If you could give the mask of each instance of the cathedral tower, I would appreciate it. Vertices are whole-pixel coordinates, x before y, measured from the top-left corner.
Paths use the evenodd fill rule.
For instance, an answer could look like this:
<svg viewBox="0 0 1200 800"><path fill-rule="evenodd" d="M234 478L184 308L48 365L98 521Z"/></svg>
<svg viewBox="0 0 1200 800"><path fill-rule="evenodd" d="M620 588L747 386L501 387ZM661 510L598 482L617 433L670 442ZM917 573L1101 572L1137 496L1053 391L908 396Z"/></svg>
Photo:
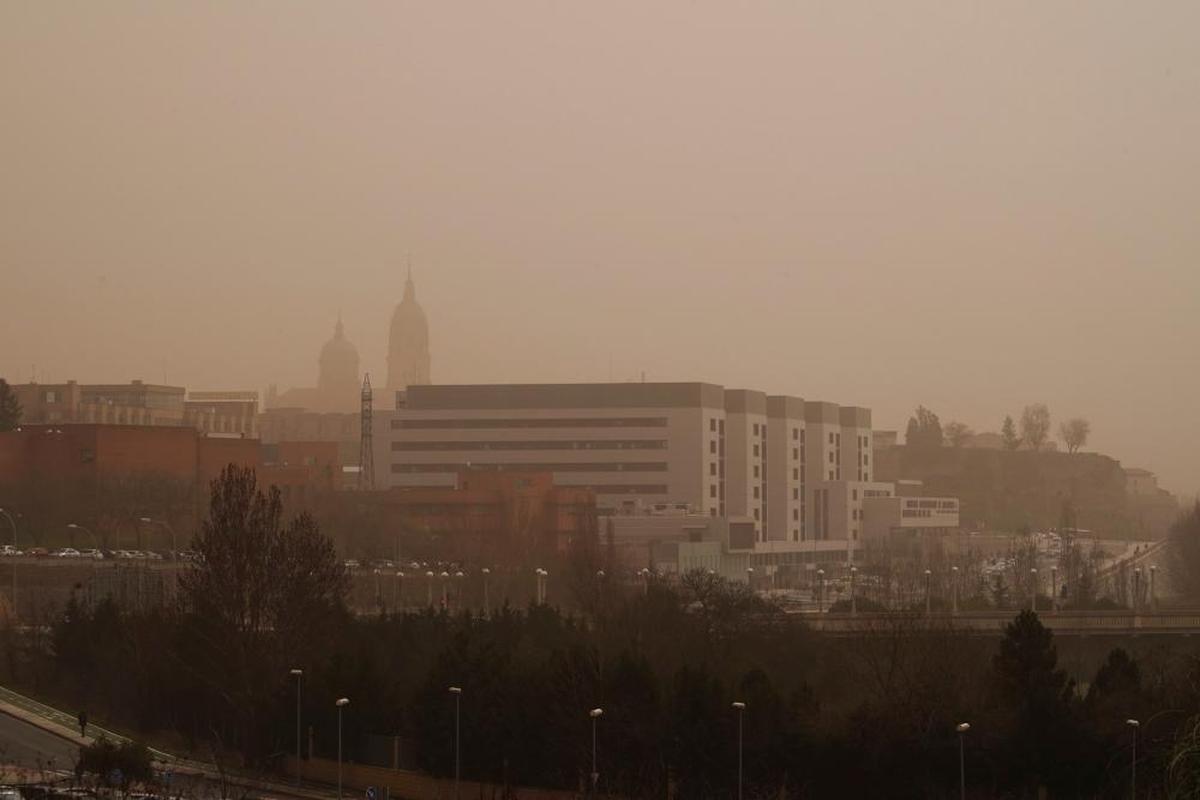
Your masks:
<svg viewBox="0 0 1200 800"><path fill-rule="evenodd" d="M430 360L428 324L424 312L416 300L415 289L410 270L401 303L396 306L392 317L389 335L387 387L388 391L401 391L411 385L430 384Z"/></svg>

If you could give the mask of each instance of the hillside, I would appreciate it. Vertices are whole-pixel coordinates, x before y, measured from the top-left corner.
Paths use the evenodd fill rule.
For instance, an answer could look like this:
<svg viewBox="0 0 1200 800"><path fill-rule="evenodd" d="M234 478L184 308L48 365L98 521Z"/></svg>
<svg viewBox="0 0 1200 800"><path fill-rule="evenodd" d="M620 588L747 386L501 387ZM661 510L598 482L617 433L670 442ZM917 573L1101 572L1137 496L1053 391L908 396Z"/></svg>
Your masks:
<svg viewBox="0 0 1200 800"><path fill-rule="evenodd" d="M1135 535L1136 523L1132 520L1125 488L1125 475L1119 462L1106 456L1090 453L1032 452L944 447L926 448L899 446L876 451L876 477L881 480L917 479L924 482L926 494L956 496L961 500L963 528L983 527L1001 530L1015 530L1025 526L1036 529L1066 525L1089 529L1103 536L1124 537Z"/></svg>

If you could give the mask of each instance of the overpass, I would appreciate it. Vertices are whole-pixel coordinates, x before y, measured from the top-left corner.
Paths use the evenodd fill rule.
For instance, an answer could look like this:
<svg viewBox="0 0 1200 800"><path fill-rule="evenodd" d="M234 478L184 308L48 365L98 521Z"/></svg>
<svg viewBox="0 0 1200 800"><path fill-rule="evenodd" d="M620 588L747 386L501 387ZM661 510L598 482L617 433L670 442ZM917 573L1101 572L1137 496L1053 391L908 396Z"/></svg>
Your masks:
<svg viewBox="0 0 1200 800"><path fill-rule="evenodd" d="M1013 610L1004 611L914 612L827 613L799 613L788 616L802 621L816 632L837 636L886 635L905 631L918 632L956 631L985 636L1000 636L1019 611ZM1083 636L1103 636L1156 635L1188 636L1200 633L1200 608L1160 610L1072 611L1039 609L1039 617L1044 626L1058 635Z"/></svg>

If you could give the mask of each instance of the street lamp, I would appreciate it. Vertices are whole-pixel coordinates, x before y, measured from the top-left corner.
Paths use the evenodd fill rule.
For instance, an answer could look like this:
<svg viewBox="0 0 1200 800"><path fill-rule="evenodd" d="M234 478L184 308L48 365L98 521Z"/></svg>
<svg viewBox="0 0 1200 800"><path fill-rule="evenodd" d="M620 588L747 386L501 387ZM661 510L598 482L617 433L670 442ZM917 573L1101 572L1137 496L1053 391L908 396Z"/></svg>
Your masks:
<svg viewBox="0 0 1200 800"><path fill-rule="evenodd" d="M396 580L394 586L394 600L393 605L398 612L402 610L403 589L402 586L405 573L401 570L397 570L395 573Z"/></svg>
<svg viewBox="0 0 1200 800"><path fill-rule="evenodd" d="M737 711L738 723L738 760L737 783L737 794L738 800L742 800L743 792L743 720L746 703L739 701L734 701L731 706Z"/></svg>
<svg viewBox="0 0 1200 800"><path fill-rule="evenodd" d="M1057 586L1057 565L1051 567L1052 585L1052 606L1051 610L1056 613L1058 609L1058 602L1059 602Z"/></svg>
<svg viewBox="0 0 1200 800"><path fill-rule="evenodd" d="M1140 567L1135 567L1134 572L1134 585L1133 600L1132 605L1135 616L1138 612L1140 596L1142 571Z"/></svg>
<svg viewBox="0 0 1200 800"><path fill-rule="evenodd" d="M592 796L596 796L597 790L599 773L597 767L597 747L596 743L597 719L604 713L602 708L593 708L589 713L592 725L592 769L591 774Z"/></svg>
<svg viewBox="0 0 1200 800"><path fill-rule="evenodd" d="M965 785L965 749L964 742L965 734L972 728L968 722L962 722L955 727L959 737L960 751L960 794L961 800L965 800L966 796Z"/></svg>
<svg viewBox="0 0 1200 800"><path fill-rule="evenodd" d="M857 567L851 566L850 569L850 591L851 613L852 616L856 616L857 610L856 583L857 571Z"/></svg>
<svg viewBox="0 0 1200 800"><path fill-rule="evenodd" d="M1155 593L1155 581L1157 566L1152 564L1149 568L1149 602L1151 612L1157 612L1157 607Z"/></svg>
<svg viewBox="0 0 1200 800"><path fill-rule="evenodd" d="M14 621L16 620L17 607L17 570L16 561L12 561L12 576L11 599L12 612ZM0 512L7 520L12 530L14 555L17 547L17 528L13 519L9 512L0 507Z"/></svg>
<svg viewBox="0 0 1200 800"><path fill-rule="evenodd" d="M535 570L536 578L536 592L537 604L541 605L545 603L545 579L548 575L548 571L540 567Z"/></svg>
<svg viewBox="0 0 1200 800"><path fill-rule="evenodd" d="M931 615L931 569L924 569L925 585L925 612L927 617Z"/></svg>
<svg viewBox="0 0 1200 800"><path fill-rule="evenodd" d="M342 781L343 741L342 727L343 709L350 703L349 699L344 697L336 700L335 704L338 711L338 782L337 797L341 800L342 796Z"/></svg>
<svg viewBox="0 0 1200 800"><path fill-rule="evenodd" d="M488 586L490 573L490 568L484 567L481 571L483 587L483 593L484 617L490 617L490 610Z"/></svg>
<svg viewBox="0 0 1200 800"><path fill-rule="evenodd" d="M1131 767L1131 797L1136 800L1136 778L1137 746L1138 730L1140 726L1140 722L1135 719L1127 719L1125 724L1132 729L1133 737L1133 741Z"/></svg>
<svg viewBox="0 0 1200 800"><path fill-rule="evenodd" d="M174 561L178 560L178 552L175 532L173 528L167 521L155 520L149 517L141 517L140 521L145 524L150 525L158 525L163 527L170 533L172 546L171 553L171 560Z"/></svg>
<svg viewBox="0 0 1200 800"><path fill-rule="evenodd" d="M426 571L427 583L427 606L432 607L433 605L433 583L435 575L432 571Z"/></svg>
<svg viewBox="0 0 1200 800"><path fill-rule="evenodd" d="M462 691L461 687L452 686L447 689L455 697L455 798L458 800L460 789L460 702Z"/></svg>
<svg viewBox="0 0 1200 800"><path fill-rule="evenodd" d="M297 758L295 780L296 786L299 786L301 775L302 740L301 709L301 682L303 671L298 668L294 668L289 671L290 675L296 678L296 760Z"/></svg>
<svg viewBox="0 0 1200 800"><path fill-rule="evenodd" d="M443 609L448 609L448 580L450 577L450 573L444 569L440 574L441 580L441 601Z"/></svg>
<svg viewBox="0 0 1200 800"><path fill-rule="evenodd" d="M956 565L951 567L952 613L954 615L958 614L959 569Z"/></svg>
<svg viewBox="0 0 1200 800"><path fill-rule="evenodd" d="M824 610L825 592L825 573L823 568L817 571L819 582L818 609L819 613Z"/></svg>
<svg viewBox="0 0 1200 800"><path fill-rule="evenodd" d="M1038 584L1038 572L1036 568L1030 568L1031 582L1031 610L1036 614L1036 604Z"/></svg>

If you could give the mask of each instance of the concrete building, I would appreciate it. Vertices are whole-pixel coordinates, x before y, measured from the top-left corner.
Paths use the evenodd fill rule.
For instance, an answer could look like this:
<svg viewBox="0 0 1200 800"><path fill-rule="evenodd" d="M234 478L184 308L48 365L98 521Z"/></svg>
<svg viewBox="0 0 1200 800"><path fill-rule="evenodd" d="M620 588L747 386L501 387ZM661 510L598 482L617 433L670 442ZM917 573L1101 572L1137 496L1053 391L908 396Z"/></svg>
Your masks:
<svg viewBox="0 0 1200 800"><path fill-rule="evenodd" d="M886 486L875 482L870 410L702 383L611 383L605 384L445 386L414 386L398 396L399 405L383 427L377 423L376 471L387 487L450 486L459 470L488 471L529 470L551 472L556 484L594 491L601 512L637 515L658 508L676 508L704 517L748 522L753 533L747 546L780 553L813 541L841 542L829 549L853 552L862 528L862 500Z"/></svg>
<svg viewBox="0 0 1200 800"><path fill-rule="evenodd" d="M234 434L250 438L258 438L258 423L259 401L258 392L234 391L229 392L215 391L190 391L183 405L183 422L203 433Z"/></svg>
<svg viewBox="0 0 1200 800"><path fill-rule="evenodd" d="M126 384L82 384L72 381L62 384L17 384L12 387L22 408L22 424L86 423L91 424L140 425L179 425L183 423L185 389L181 387L151 384L136 380Z"/></svg>

